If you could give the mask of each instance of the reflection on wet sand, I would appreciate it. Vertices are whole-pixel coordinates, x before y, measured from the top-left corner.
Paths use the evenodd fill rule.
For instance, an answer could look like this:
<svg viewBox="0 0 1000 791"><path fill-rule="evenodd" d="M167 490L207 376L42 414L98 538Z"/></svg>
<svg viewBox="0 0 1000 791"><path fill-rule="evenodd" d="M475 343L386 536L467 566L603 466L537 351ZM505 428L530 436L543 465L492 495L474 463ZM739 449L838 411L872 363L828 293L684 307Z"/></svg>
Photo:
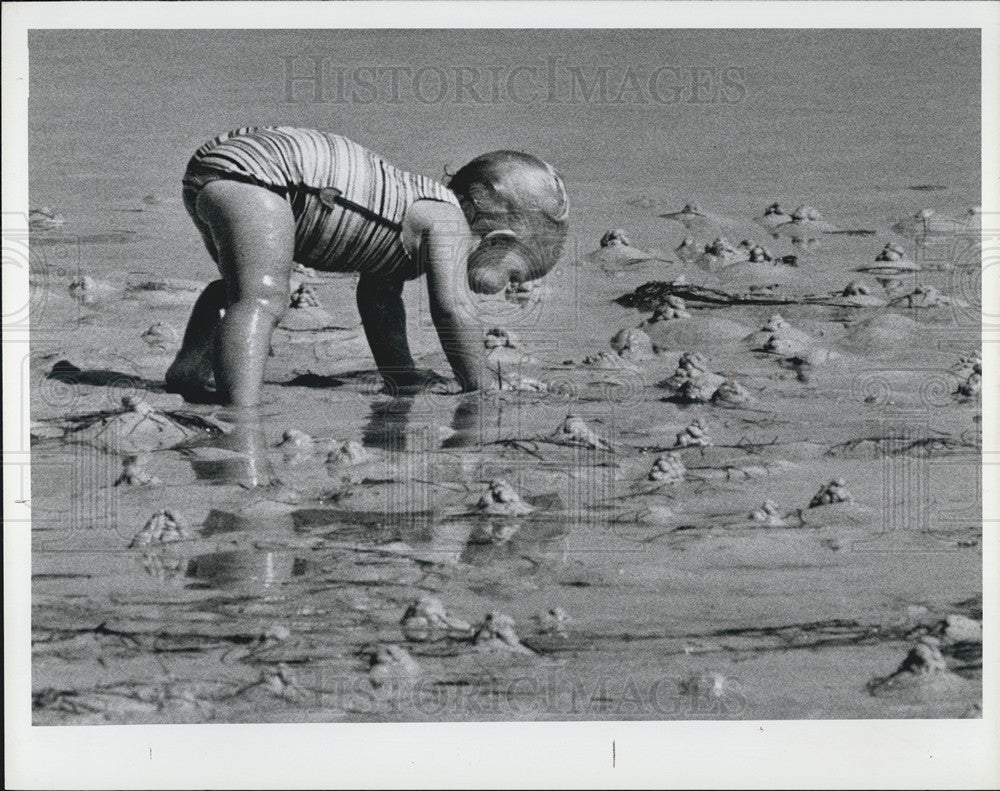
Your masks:
<svg viewBox="0 0 1000 791"><path fill-rule="evenodd" d="M194 581L189 586L201 586L224 590L238 590L246 592L262 589L266 591L283 585L304 574L308 567L307 561L291 552L243 550L234 550L197 555L189 560L184 576Z"/></svg>

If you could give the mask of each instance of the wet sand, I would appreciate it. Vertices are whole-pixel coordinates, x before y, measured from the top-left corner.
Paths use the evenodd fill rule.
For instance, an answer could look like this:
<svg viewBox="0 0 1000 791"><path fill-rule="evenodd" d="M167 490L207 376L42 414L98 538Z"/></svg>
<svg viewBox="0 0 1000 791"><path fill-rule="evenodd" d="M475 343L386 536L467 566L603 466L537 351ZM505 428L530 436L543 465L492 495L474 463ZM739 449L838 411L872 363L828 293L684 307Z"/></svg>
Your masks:
<svg viewBox="0 0 1000 791"><path fill-rule="evenodd" d="M244 460L223 442L230 415L211 405L185 405L161 386L197 290L215 275L173 191L181 163L152 158L146 183L101 175L92 201L39 165L31 199L52 202L66 221L32 236L32 685L35 724L366 720L900 718L981 716L981 638L948 629L948 615L981 621L980 403L967 353L978 349L979 273L964 237L908 239L890 228L924 204L958 217L977 199L976 170L916 172L907 149L897 181L865 179L863 162L842 163L835 184L805 175L770 193L726 186L726 164L701 160L706 187L685 169L668 190L627 174L611 185L564 165L574 202L573 237L562 266L528 296L482 302L483 332L500 327L516 339L503 348L503 371L541 381L546 391L390 398L380 390L354 306L353 277L317 275L312 315L295 314L275 335L261 429L276 484L247 489ZM694 197L705 210L744 222L747 238L798 264L744 265L735 272L681 263L671 254L692 231L660 217ZM840 227L874 229L875 236L774 237L752 220L784 195L788 211L807 201ZM420 365L448 372L428 318L422 282L406 288L412 347ZM649 282L667 283L687 280L684 315L652 322L657 304L627 308L615 301ZM899 244L924 267L886 277L856 270L873 264L887 242ZM585 258L612 228L622 228L643 256ZM928 284L967 303L921 307L897 298ZM939 640L924 664L888 684L920 639ZM402 622L420 597L434 597L448 616L426 615L416 631ZM152 423L118 418L124 396L152 408ZM643 328L625 348L610 339L629 328ZM843 296L853 280L876 299ZM948 188L924 194L907 187L924 181ZM720 234L692 234L704 246Z"/></svg>
<svg viewBox="0 0 1000 791"><path fill-rule="evenodd" d="M162 374L177 343L177 333L144 331L153 323L182 328L192 292L182 287L97 291L90 305L71 298L68 278L39 284L53 334L38 334L32 370L34 530L33 607L36 723L400 719L955 717L972 713L981 693L981 658L965 644L945 645L947 667L965 682L930 696L871 695L865 684L896 669L916 638L951 613L979 618L980 520L976 493L980 402L959 392L966 339L944 336L942 309L845 308L790 304L776 323L773 306L706 306L687 300L688 317L647 324L651 314L612 303L630 284L579 265L586 310L604 311L607 341L578 349L620 359L608 342L621 326L649 329L657 350L617 366L566 364L528 327L514 347L527 362L507 368L545 383L549 391L464 396L439 393L396 399L380 394L357 329L279 329L269 370L263 432L277 486L246 489L239 454L214 446L213 420L227 417L218 407L186 405L162 391ZM469 630L425 642L408 640L399 624L409 604L430 593L473 627L493 611L511 616L525 651L483 650ZM668 386L683 352L697 352L709 386L737 382L749 400L732 405ZM350 322L351 278L337 277L313 287L325 310ZM372 646L403 648L414 664L373 683ZM111 423L124 396L142 400L167 427ZM766 349L775 335L833 351L813 364ZM530 508L480 509L492 481L503 479ZM183 520L184 530L132 539L164 507ZM809 507L816 492L833 478L842 478L854 501ZM668 451L682 462L682 479L655 480L649 469ZM700 417L712 444L682 445L677 436ZM413 329L423 342L420 363L446 371L428 333ZM753 520L753 512L769 499L784 518L777 526ZM128 454L139 454L144 476L116 483ZM493 303L513 327L533 306ZM556 633L545 627L545 614L557 607L570 617ZM568 413L580 416L588 432L582 440L564 429ZM351 439L364 451L360 460L329 454ZM907 321L937 338L937 349L919 345ZM742 343L716 328L721 323L753 330ZM799 293L813 292L816 274L797 269ZM824 276L843 285L852 273L826 266ZM658 263L671 277L694 268ZM161 416L187 411L181 428Z"/></svg>

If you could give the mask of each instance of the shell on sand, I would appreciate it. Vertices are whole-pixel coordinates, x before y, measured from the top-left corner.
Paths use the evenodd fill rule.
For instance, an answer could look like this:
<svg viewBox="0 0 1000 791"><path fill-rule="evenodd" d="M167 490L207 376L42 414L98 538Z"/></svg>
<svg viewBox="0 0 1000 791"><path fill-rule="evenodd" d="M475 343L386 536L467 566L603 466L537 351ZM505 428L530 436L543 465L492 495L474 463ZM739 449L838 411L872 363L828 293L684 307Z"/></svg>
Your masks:
<svg viewBox="0 0 1000 791"><path fill-rule="evenodd" d="M693 316L685 320L657 322L646 326L646 331L652 341L654 349L662 350L697 348L701 345L713 345L730 343L740 341L748 335L749 329L744 325L733 320L709 314Z"/></svg>
<svg viewBox="0 0 1000 791"><path fill-rule="evenodd" d="M902 349L918 348L924 346L926 333L923 325L905 316L895 313L888 313L859 321L851 328L844 341L849 350L855 353L877 356L891 356L896 354Z"/></svg>

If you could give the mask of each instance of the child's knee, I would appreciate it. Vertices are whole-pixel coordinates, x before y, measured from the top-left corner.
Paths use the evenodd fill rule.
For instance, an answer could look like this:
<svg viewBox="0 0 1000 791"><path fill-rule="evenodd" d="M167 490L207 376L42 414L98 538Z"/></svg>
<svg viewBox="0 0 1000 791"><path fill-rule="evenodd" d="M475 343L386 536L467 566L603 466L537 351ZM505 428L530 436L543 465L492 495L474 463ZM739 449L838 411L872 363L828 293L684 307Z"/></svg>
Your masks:
<svg viewBox="0 0 1000 791"><path fill-rule="evenodd" d="M231 300L227 313L239 313L250 312L265 317L275 326L280 321L288 308L289 299L287 293L280 291L255 291L242 293L238 299Z"/></svg>

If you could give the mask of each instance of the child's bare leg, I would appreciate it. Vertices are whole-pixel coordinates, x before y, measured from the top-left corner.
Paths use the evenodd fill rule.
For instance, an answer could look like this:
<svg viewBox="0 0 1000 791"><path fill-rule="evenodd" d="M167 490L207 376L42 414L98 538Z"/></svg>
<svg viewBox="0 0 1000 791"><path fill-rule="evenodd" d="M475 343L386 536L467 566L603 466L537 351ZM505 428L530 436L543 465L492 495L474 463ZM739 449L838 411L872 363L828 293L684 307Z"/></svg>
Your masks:
<svg viewBox="0 0 1000 791"><path fill-rule="evenodd" d="M226 307L227 292L225 280L216 280L209 284L196 301L184 335L182 347L166 373L166 389L170 392L176 392L194 400L202 400L214 390L213 363L216 331Z"/></svg>
<svg viewBox="0 0 1000 791"><path fill-rule="evenodd" d="M255 406L259 401L272 332L288 306L288 281L293 266L295 222L290 205L276 194L264 188L227 180L209 182L198 194L197 214L210 227L227 287L227 309L216 331L214 366L216 386L220 401L237 406Z"/></svg>

